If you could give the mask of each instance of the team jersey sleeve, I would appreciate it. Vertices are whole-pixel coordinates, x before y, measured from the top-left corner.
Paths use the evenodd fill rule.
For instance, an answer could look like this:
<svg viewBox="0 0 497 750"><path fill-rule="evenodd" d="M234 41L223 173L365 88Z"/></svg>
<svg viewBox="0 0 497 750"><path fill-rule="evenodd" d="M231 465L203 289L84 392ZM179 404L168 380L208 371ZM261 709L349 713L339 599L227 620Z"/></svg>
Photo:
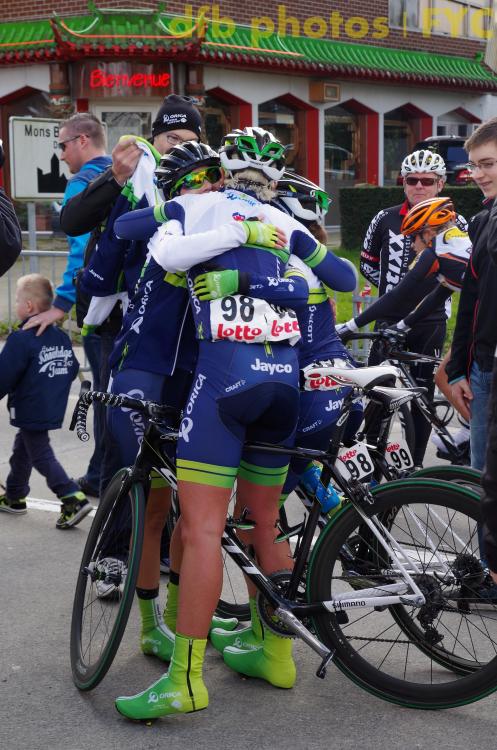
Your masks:
<svg viewBox="0 0 497 750"><path fill-rule="evenodd" d="M407 273L399 284L382 296L366 310L355 318L356 326L361 327L375 320L390 316L394 316L399 307L399 303L406 304L406 300L411 300L413 309L421 300L419 286L422 280L438 269L438 263L435 252L431 247L422 252L413 268Z"/></svg>
<svg viewBox="0 0 497 750"><path fill-rule="evenodd" d="M338 257L324 245L318 242L310 233L295 229L292 233L290 240L290 251L300 258L328 288L337 291L346 292L353 291L357 284L357 273L355 267L350 261Z"/></svg>
<svg viewBox="0 0 497 750"><path fill-rule="evenodd" d="M225 224L214 230L182 236L171 237L167 230L168 224L162 225L156 232L148 244L148 250L155 261L167 271L173 272L186 271L198 264L206 262L223 253L246 242L246 232L241 222L233 221Z"/></svg>
<svg viewBox="0 0 497 750"><path fill-rule="evenodd" d="M267 277L253 273L240 273L239 293L258 298L286 307L296 308L307 304L309 293L309 288L304 275L299 269L291 266L286 269L284 277L277 278Z"/></svg>
<svg viewBox="0 0 497 750"><path fill-rule="evenodd" d="M379 287L380 275L381 239L381 220L384 214L381 210L372 220L366 233L360 258L360 272L368 281L376 287Z"/></svg>
<svg viewBox="0 0 497 750"><path fill-rule="evenodd" d="M449 299L452 294L452 290L442 285L438 285L435 289L422 300L414 310L405 317L403 322L410 328L414 326L420 322L428 315L444 304L447 299Z"/></svg>

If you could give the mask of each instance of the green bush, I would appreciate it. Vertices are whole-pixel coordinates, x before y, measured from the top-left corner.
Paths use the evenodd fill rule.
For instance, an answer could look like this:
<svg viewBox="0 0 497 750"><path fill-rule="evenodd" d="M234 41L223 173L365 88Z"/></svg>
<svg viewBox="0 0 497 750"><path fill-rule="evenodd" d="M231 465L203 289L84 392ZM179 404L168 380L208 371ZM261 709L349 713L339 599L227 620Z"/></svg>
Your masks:
<svg viewBox="0 0 497 750"><path fill-rule="evenodd" d="M371 220L381 209L400 204L404 201L404 192L402 187L385 187L363 186L365 187L345 188L340 189L341 239L341 245L344 249L355 250L362 248L364 237ZM481 191L474 187L456 187L450 186L443 189L442 195L452 198L457 211L468 219L481 210L483 197Z"/></svg>

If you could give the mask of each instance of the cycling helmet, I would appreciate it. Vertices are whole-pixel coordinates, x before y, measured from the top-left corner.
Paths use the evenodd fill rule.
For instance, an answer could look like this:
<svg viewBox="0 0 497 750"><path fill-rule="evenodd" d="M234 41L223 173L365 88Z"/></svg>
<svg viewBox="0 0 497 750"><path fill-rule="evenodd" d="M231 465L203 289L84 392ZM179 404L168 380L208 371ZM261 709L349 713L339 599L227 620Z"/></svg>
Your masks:
<svg viewBox="0 0 497 750"><path fill-rule="evenodd" d="M271 180L279 180L283 175L285 163L285 155L286 147L278 141L272 133L259 127L247 127L243 129L236 129L224 136L220 151L221 165L232 174L245 169L250 168L260 171Z"/></svg>
<svg viewBox="0 0 497 750"><path fill-rule="evenodd" d="M441 228L448 223L454 221L456 217L453 204L450 198L439 197L432 199L424 200L409 210L402 222L401 227L401 233L407 236L420 234L426 227Z"/></svg>
<svg viewBox="0 0 497 750"><path fill-rule="evenodd" d="M181 178L195 169L212 166L219 167L220 165L219 155L208 145L194 141L186 141L174 147L167 153L162 156L159 164L155 171L155 175L157 180L157 187L163 191L166 200L173 197L174 187Z"/></svg>
<svg viewBox="0 0 497 750"><path fill-rule="evenodd" d="M331 203L331 199L326 192L320 189L319 186L304 177L291 172L285 171L282 178L278 181L277 192L277 196L280 204L284 205L284 210L298 220L305 222L311 222L315 221L322 223Z"/></svg>
<svg viewBox="0 0 497 750"><path fill-rule="evenodd" d="M442 177L446 177L446 167L443 158L438 154L428 149L422 149L414 152L406 156L402 163L401 170L401 174L403 177L413 173L426 173L431 172Z"/></svg>

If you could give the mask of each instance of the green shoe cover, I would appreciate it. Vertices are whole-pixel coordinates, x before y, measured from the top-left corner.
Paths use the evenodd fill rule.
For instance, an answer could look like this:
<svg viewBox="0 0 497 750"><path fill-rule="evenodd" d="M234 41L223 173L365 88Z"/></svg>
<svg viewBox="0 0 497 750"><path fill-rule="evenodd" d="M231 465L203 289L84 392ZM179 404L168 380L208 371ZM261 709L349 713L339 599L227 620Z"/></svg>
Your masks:
<svg viewBox="0 0 497 750"><path fill-rule="evenodd" d="M292 640L279 637L265 630L263 645L256 650L244 650L231 645L223 650L223 659L228 666L235 671L250 677L254 677L262 679L276 687L288 689L294 686L296 679L296 670L292 655Z"/></svg>
<svg viewBox="0 0 497 750"><path fill-rule="evenodd" d="M170 662L174 647L175 636L164 623L146 632L142 633L141 638L141 649L144 654L155 656L166 662Z"/></svg>
<svg viewBox="0 0 497 750"><path fill-rule="evenodd" d="M237 618L224 618L214 615L211 622L210 629L211 630L215 628L220 628L227 631L233 631L237 627L239 623Z"/></svg>
<svg viewBox="0 0 497 750"><path fill-rule="evenodd" d="M208 693L202 678L202 668L206 645L207 641L202 639L190 639L180 635L176 635L174 650L169 671L144 691L134 696L126 697L118 697L115 702L116 709L124 716L131 719L144 721L156 719L163 716L185 713L201 710L208 706Z"/></svg>
<svg viewBox="0 0 497 750"><path fill-rule="evenodd" d="M219 628L212 629L209 634L209 639L214 647L219 653L223 653L224 649L229 646L233 646L242 650L256 650L262 646L262 641L258 639L250 625L249 626L231 631Z"/></svg>

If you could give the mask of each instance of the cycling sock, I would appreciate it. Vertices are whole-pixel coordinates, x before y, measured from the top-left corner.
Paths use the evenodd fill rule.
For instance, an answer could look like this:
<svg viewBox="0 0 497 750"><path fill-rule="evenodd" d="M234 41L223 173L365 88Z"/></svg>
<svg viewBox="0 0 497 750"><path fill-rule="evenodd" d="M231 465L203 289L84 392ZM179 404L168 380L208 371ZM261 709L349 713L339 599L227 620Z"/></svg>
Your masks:
<svg viewBox="0 0 497 750"><path fill-rule="evenodd" d="M171 571L172 579L170 574L166 606L164 612L164 621L166 625L172 632L176 632L176 625L178 610L179 580L179 575ZM215 628L223 628L230 631L235 629L239 621L235 618L221 618L214 615L211 622L210 629Z"/></svg>
<svg viewBox="0 0 497 750"><path fill-rule="evenodd" d="M163 615L163 619L167 627L173 632L175 632L178 609L179 581L179 574L175 573L171 569L169 582L167 588L167 600Z"/></svg>
<svg viewBox="0 0 497 750"><path fill-rule="evenodd" d="M208 693L202 678L202 670L207 640L203 639L195 639L177 634L173 654L168 672L144 691L134 696L127 697L123 696L116 699L115 706L119 713L131 719L148 721L167 715L194 712L208 707Z"/></svg>
<svg viewBox="0 0 497 750"><path fill-rule="evenodd" d="M172 655L174 644L174 634L164 623L159 607L158 590L149 590L137 589L138 599L142 623L141 634L141 649L144 654L156 656L161 660L169 662ZM152 594L157 591L156 597L145 598L143 594Z"/></svg>
<svg viewBox="0 0 497 750"><path fill-rule="evenodd" d="M223 659L228 666L235 671L247 676L260 678L277 687L288 689L294 686L296 678L296 669L292 655L293 639L281 637L264 628L264 638L261 646L255 650L243 650L234 646L226 647L223 652Z"/></svg>
<svg viewBox="0 0 497 750"><path fill-rule="evenodd" d="M209 634L209 638L213 646L218 652L222 653L227 646L233 646L245 650L254 650L258 648L262 645L262 630L260 620L258 616L256 603L254 598L249 598L249 603L251 614L251 624L241 628L231 630L225 627L212 628Z"/></svg>

